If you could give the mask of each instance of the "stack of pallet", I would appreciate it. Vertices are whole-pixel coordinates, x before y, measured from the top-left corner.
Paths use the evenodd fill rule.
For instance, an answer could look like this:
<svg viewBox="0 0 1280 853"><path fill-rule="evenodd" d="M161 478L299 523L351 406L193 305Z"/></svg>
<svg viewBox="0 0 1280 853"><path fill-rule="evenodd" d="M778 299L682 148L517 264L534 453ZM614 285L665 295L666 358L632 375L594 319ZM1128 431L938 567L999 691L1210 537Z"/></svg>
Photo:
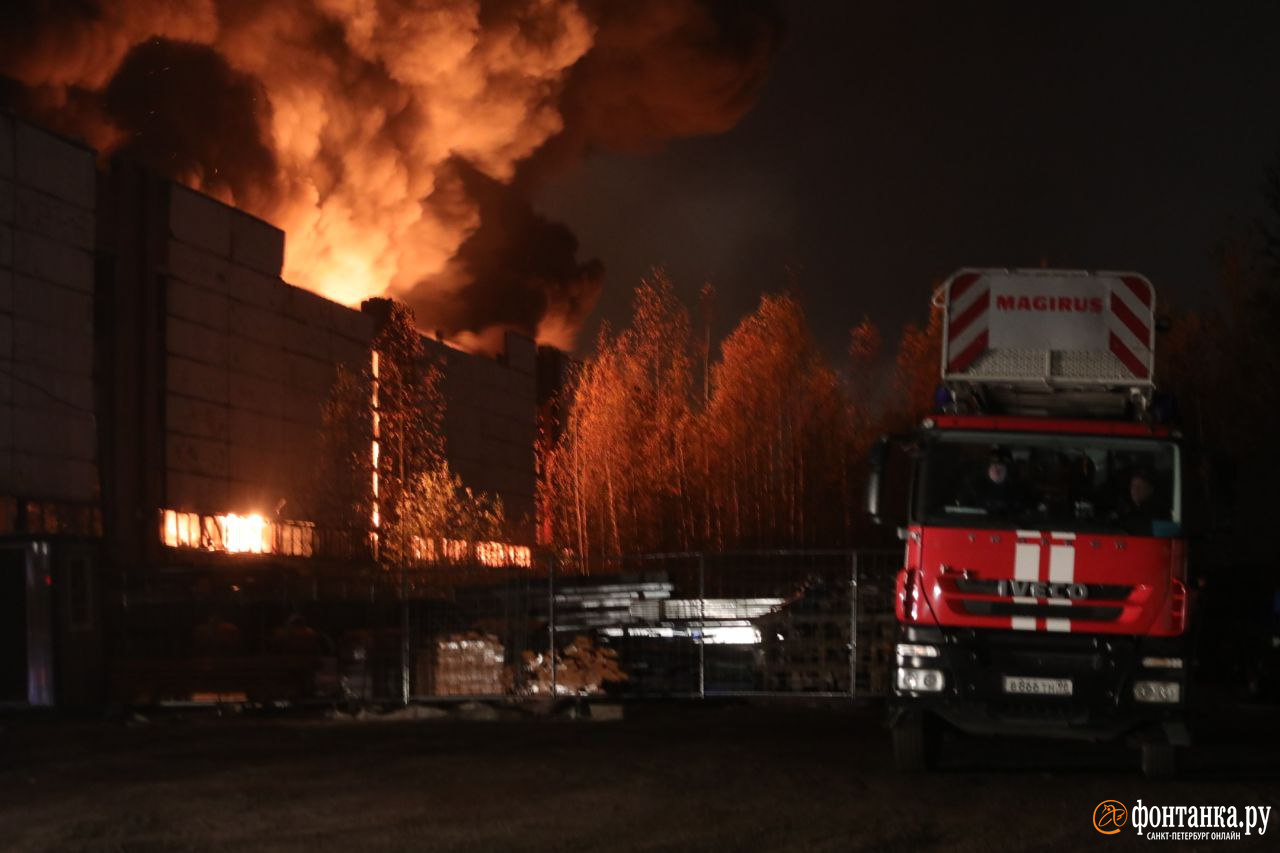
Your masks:
<svg viewBox="0 0 1280 853"><path fill-rule="evenodd" d="M495 635L473 632L438 637L432 652L432 694L439 696L480 696L499 695L505 692L504 668L505 648Z"/></svg>

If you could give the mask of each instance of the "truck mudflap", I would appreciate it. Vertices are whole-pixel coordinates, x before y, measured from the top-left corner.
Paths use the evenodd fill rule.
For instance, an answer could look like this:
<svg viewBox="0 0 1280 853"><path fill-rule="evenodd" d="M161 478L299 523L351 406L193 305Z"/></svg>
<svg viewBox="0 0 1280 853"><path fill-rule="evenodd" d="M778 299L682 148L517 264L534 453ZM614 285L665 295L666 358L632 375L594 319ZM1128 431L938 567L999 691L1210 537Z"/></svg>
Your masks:
<svg viewBox="0 0 1280 853"><path fill-rule="evenodd" d="M1057 634L899 625L892 711L896 717L925 711L968 733L1106 740L1131 735L1184 745L1187 732L1183 723L1187 689L1186 664L1181 638Z"/></svg>

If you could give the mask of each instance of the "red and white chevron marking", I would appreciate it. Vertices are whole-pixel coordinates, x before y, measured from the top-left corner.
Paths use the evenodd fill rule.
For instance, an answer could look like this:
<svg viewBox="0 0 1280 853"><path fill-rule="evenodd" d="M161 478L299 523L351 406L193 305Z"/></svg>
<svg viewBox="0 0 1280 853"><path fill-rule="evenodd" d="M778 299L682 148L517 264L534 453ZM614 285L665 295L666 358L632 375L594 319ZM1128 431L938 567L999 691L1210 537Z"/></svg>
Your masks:
<svg viewBox="0 0 1280 853"><path fill-rule="evenodd" d="M948 320L948 373L962 373L982 354L988 350L991 295L990 284L977 272L959 274L951 282L948 292L947 316Z"/></svg>
<svg viewBox="0 0 1280 853"><path fill-rule="evenodd" d="M1151 286L1145 279L1137 276L1120 276L1118 284L1112 284L1106 317L1108 322L1109 348L1132 375L1140 379L1149 379L1152 355L1154 330L1149 319L1152 315L1154 299Z"/></svg>
<svg viewBox="0 0 1280 853"><path fill-rule="evenodd" d="M1028 275L1015 283L1022 292L1016 299L1031 301L1034 305L1025 316L1041 316L1062 311L1065 302L1092 306L1106 327L1098 329L1105 337L1097 346L1105 345L1131 375L1140 380L1150 380L1154 329L1151 321L1154 299L1151 285L1140 276L1129 275L1083 278L1079 281L1096 295L1101 284L1103 297L1064 297L1060 279L1052 284L1046 277L1046 288L1055 292L1035 295L1035 277ZM963 373L991 346L991 323L993 299L993 277L972 271L959 274L951 280L947 293L947 374Z"/></svg>

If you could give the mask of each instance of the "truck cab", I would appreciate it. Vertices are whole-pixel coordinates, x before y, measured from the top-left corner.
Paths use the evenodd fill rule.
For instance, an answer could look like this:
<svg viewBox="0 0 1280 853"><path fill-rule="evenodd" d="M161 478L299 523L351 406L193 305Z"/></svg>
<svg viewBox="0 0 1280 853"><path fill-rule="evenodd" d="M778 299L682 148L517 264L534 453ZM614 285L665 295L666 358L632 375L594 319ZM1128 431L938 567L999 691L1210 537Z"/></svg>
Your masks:
<svg viewBox="0 0 1280 853"><path fill-rule="evenodd" d="M1186 702L1187 556L1183 531L1182 456L1175 429L1161 421L1152 379L1155 297L1149 282L1136 274L1038 270L960 270L935 296L944 313L941 380L936 413L907 435L881 440L871 458L867 505L874 518L895 524L906 548L896 582L897 633L891 721L896 758L903 769L925 768L933 761L942 726L982 735L1133 739L1141 746L1145 772L1163 776L1173 772L1174 748L1188 742L1182 713Z"/></svg>

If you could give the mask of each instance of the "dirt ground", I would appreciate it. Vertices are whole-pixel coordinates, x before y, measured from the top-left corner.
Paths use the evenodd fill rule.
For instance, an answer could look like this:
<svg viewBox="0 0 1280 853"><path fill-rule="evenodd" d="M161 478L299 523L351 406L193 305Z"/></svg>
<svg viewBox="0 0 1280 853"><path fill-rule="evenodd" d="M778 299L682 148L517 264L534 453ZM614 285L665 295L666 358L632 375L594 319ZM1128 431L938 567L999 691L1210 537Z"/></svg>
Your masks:
<svg viewBox="0 0 1280 853"><path fill-rule="evenodd" d="M850 850L1129 849L1151 845L1129 827L1109 838L1094 831L1091 814L1102 799L1167 805L1280 806L1280 740L1273 735L1276 713L1234 711L1186 756L1184 775L1173 782L1148 782L1138 774L1136 753L1104 746L983 740L948 740L942 770L923 776L895 773L880 708L801 707L792 700L763 705L644 704L629 706L622 722L529 718L360 722L307 718L157 714L147 722L58 721L31 717L0 720L0 848L8 850L199 850L232 848L278 850L676 850L703 849ZM1280 813L1265 837L1197 845L1232 849L1280 840Z"/></svg>

